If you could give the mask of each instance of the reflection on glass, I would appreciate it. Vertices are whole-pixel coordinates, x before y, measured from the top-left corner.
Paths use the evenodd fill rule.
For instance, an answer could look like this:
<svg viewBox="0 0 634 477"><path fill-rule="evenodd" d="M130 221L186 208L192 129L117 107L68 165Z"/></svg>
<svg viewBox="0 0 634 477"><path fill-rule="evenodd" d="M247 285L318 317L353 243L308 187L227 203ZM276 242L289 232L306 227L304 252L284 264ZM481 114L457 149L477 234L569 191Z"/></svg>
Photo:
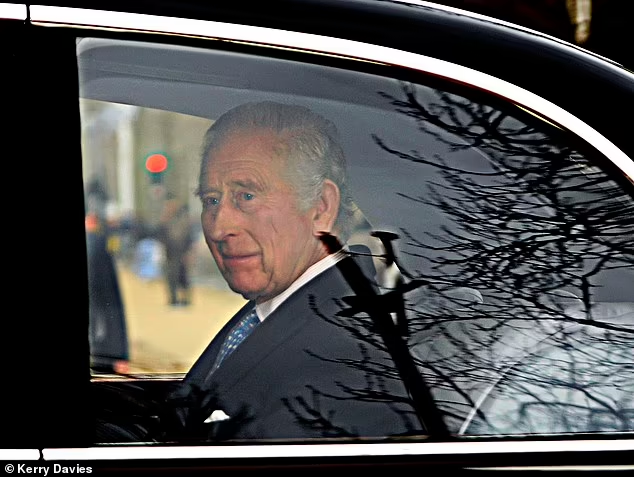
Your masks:
<svg viewBox="0 0 634 477"><path fill-rule="evenodd" d="M288 357L281 367L260 372L256 397L296 424L294 435L252 421L251 409L225 403L227 397L195 385L164 407L177 379L162 388L142 382L101 386L101 416L144 416L143 433L102 435L103 443L129 440L185 440L192 442L265 437L303 438L307 435L332 438L425 435L424 414L436 411L453 435L634 431L634 248L634 200L603 168L603 158L573 142L567 133L513 106L462 91L462 95L362 73L275 59L186 48L119 43L121 58L112 62L106 40L83 54L84 90L94 97L122 95L139 107L92 99L81 99L89 250L94 229L102 231L99 248L110 258L100 265L90 262L91 344L94 356L129 362L112 371L139 373L186 373L223 325L246 301L227 287L202 237L200 200L196 195L202 140L207 129L219 115L238 104L267 98L307 106L337 124L346 154L351 194L359 210L351 222L350 251L381 296L367 301L348 283L341 292L311 297L300 318L330 329L338 339L294 350L311 365L300 379L291 372L297 361ZM415 406L389 353L372 315L377 309L391 316L436 402L431 406ZM389 406L398 425L367 429L362 413L374 407ZM268 401L281 374L303 389L274 402ZM125 415L112 396L135 396L142 389L141 408ZM121 299L105 298L105 291L119 288ZM116 280L105 281L108 260ZM103 327L103 316L110 325L118 323L118 332ZM179 421L183 406L193 418ZM159 426L151 419L158 414L164 417ZM346 374L356 379L341 381L335 377ZM145 100L157 108L141 107Z"/></svg>
<svg viewBox="0 0 634 477"><path fill-rule="evenodd" d="M419 101L415 89L406 85L401 96L391 98L396 108L415 122L422 134L435 136L448 150L432 157L423 151L402 151L391 146L393 141L376 134L376 142L394 160L418 165L427 181L418 188L400 191L398 196L441 218L423 233L414 233L403 224L401 250L418 260L415 278L432 284L406 300L413 352L430 383L451 427L458 432L487 434L612 431L633 430L634 383L634 251L630 237L634 236L634 201L609 176L561 140L557 130L547 134L548 125L521 121L500 110L474 103L456 95L439 92L433 100Z"/></svg>

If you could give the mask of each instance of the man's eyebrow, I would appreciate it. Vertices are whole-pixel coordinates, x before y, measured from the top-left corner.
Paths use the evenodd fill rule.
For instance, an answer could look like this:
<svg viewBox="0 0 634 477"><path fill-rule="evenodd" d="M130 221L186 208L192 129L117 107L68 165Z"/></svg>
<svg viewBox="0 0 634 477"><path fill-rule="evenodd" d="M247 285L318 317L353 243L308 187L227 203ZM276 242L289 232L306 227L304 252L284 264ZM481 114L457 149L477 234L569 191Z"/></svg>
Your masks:
<svg viewBox="0 0 634 477"><path fill-rule="evenodd" d="M237 179L230 182L231 187L237 188L241 188L260 192L265 189L257 182L249 179ZM197 195L198 197L202 197L208 194L215 193L221 193L221 189L214 187L206 187L198 190Z"/></svg>
<svg viewBox="0 0 634 477"><path fill-rule="evenodd" d="M197 196L202 197L207 194L217 192L219 192L219 190L215 188L211 188L210 187L206 188L199 188L197 192L196 193Z"/></svg>

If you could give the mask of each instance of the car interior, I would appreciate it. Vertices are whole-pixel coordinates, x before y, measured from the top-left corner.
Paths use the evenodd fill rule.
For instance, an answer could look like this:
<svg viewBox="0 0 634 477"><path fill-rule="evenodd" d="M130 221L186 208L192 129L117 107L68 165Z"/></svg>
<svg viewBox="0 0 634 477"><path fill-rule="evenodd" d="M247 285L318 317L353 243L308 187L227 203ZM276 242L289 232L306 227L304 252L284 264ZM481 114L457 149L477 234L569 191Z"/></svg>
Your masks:
<svg viewBox="0 0 634 477"><path fill-rule="evenodd" d="M352 192L359 209L351 245L365 245L373 258L377 283L384 295L398 290L403 313L414 325L407 338L413 356L421 366L421 375L432 384L439 408L446 412L449 427L455 435L469 436L573 432L631 431L634 420L631 385L623 384L633 352L622 344L634 328L634 303L630 294L634 268L626 242L614 248L614 259L604 268L602 260L590 258L580 265L592 280L592 288L582 288L572 279L554 284L522 282L522 264L514 264L511 253L503 264L518 273L514 281L489 290L471 272L458 275L467 253L464 248L449 248L445 233L457 218L468 222L470 209L456 210L455 204L465 204L465 190L472 190L474 201L500 197L493 207L504 207L503 193L523 181L533 187L530 175L519 179L512 165L519 166L535 147L534 157L550 152L533 145L544 139L537 133L525 134L534 123L554 137L566 139L566 133L511 104L501 106L505 113L496 126L522 136L524 151L461 127L475 114L505 102L482 92L417 74L359 61L351 71L351 61L267 50L268 57L258 56L246 45L225 45L214 50L194 46L81 37L76 44L84 125L88 125L91 110L108 112L108 105L128 105L147 110L166 111L211 122L229 108L248 101L271 100L305 105L336 123L347 155ZM158 373L93 376L93 407L97 415L96 443L151 441L166 426L162 398L176 386L183 373ZM570 370L570 347L591 351L582 363L598 394L624 411L594 413L590 424L553 419L553 407L586 409L588 397L565 384L556 385L534 382L540 370L559 362L562 373ZM591 207L592 194L613 194L632 211L632 197L601 184L600 175L582 160L560 172L562 180L575 174L596 179L598 188L570 185L561 195L568 193L575 208ZM562 218L538 193L518 189L512 197L541 224ZM480 232L475 218L473 229L460 231L451 239L465 247ZM520 217L507 223L521 238L531 239L526 220ZM583 239L563 242L573 256L585 250ZM519 158L502 173L496 152ZM184 180L186 190L195 189L195 163ZM455 371L437 368L461 355L468 357L453 364ZM486 364L477 372L467 370L471 358ZM483 98L483 105L470 108L467 98ZM610 335L619 346L596 344ZM622 221L614 226L631 232L631 222ZM595 367L606 360L614 363L614 368ZM86 128L84 142L97 141ZM195 157L200 145L192 144L188 153ZM540 318L538 328L528 324L534 317ZM547 388L548 397L534 398ZM599 324L588 329L588 320ZM589 195L579 199L578 190ZM465 186L456 181L460 174Z"/></svg>

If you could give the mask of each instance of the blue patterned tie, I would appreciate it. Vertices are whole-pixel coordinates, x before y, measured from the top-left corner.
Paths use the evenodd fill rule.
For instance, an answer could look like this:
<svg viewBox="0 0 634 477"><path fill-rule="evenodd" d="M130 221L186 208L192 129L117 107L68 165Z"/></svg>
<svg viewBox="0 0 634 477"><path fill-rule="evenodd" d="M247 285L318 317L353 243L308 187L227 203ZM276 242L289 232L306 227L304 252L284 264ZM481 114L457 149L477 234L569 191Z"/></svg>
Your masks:
<svg viewBox="0 0 634 477"><path fill-rule="evenodd" d="M214 370L218 368L224 359L236 349L239 345L252 331L260 322L254 307L250 312L245 315L231 330L226 337L219 352L214 366Z"/></svg>

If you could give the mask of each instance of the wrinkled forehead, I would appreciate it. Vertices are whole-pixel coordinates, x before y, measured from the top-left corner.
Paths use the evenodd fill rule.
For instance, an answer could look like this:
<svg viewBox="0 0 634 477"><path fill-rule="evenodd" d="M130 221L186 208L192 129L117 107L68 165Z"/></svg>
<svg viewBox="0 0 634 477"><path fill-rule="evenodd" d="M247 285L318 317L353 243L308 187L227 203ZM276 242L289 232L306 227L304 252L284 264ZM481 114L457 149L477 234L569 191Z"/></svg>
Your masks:
<svg viewBox="0 0 634 477"><path fill-rule="evenodd" d="M223 183L244 183L259 184L261 190L271 187L282 187L286 184L292 187L288 175L288 165L286 159L288 152L288 144L283 136L272 130L260 129L243 129L232 131L221 138L209 151L201 169L200 184L200 189L204 190L210 187L216 187Z"/></svg>

